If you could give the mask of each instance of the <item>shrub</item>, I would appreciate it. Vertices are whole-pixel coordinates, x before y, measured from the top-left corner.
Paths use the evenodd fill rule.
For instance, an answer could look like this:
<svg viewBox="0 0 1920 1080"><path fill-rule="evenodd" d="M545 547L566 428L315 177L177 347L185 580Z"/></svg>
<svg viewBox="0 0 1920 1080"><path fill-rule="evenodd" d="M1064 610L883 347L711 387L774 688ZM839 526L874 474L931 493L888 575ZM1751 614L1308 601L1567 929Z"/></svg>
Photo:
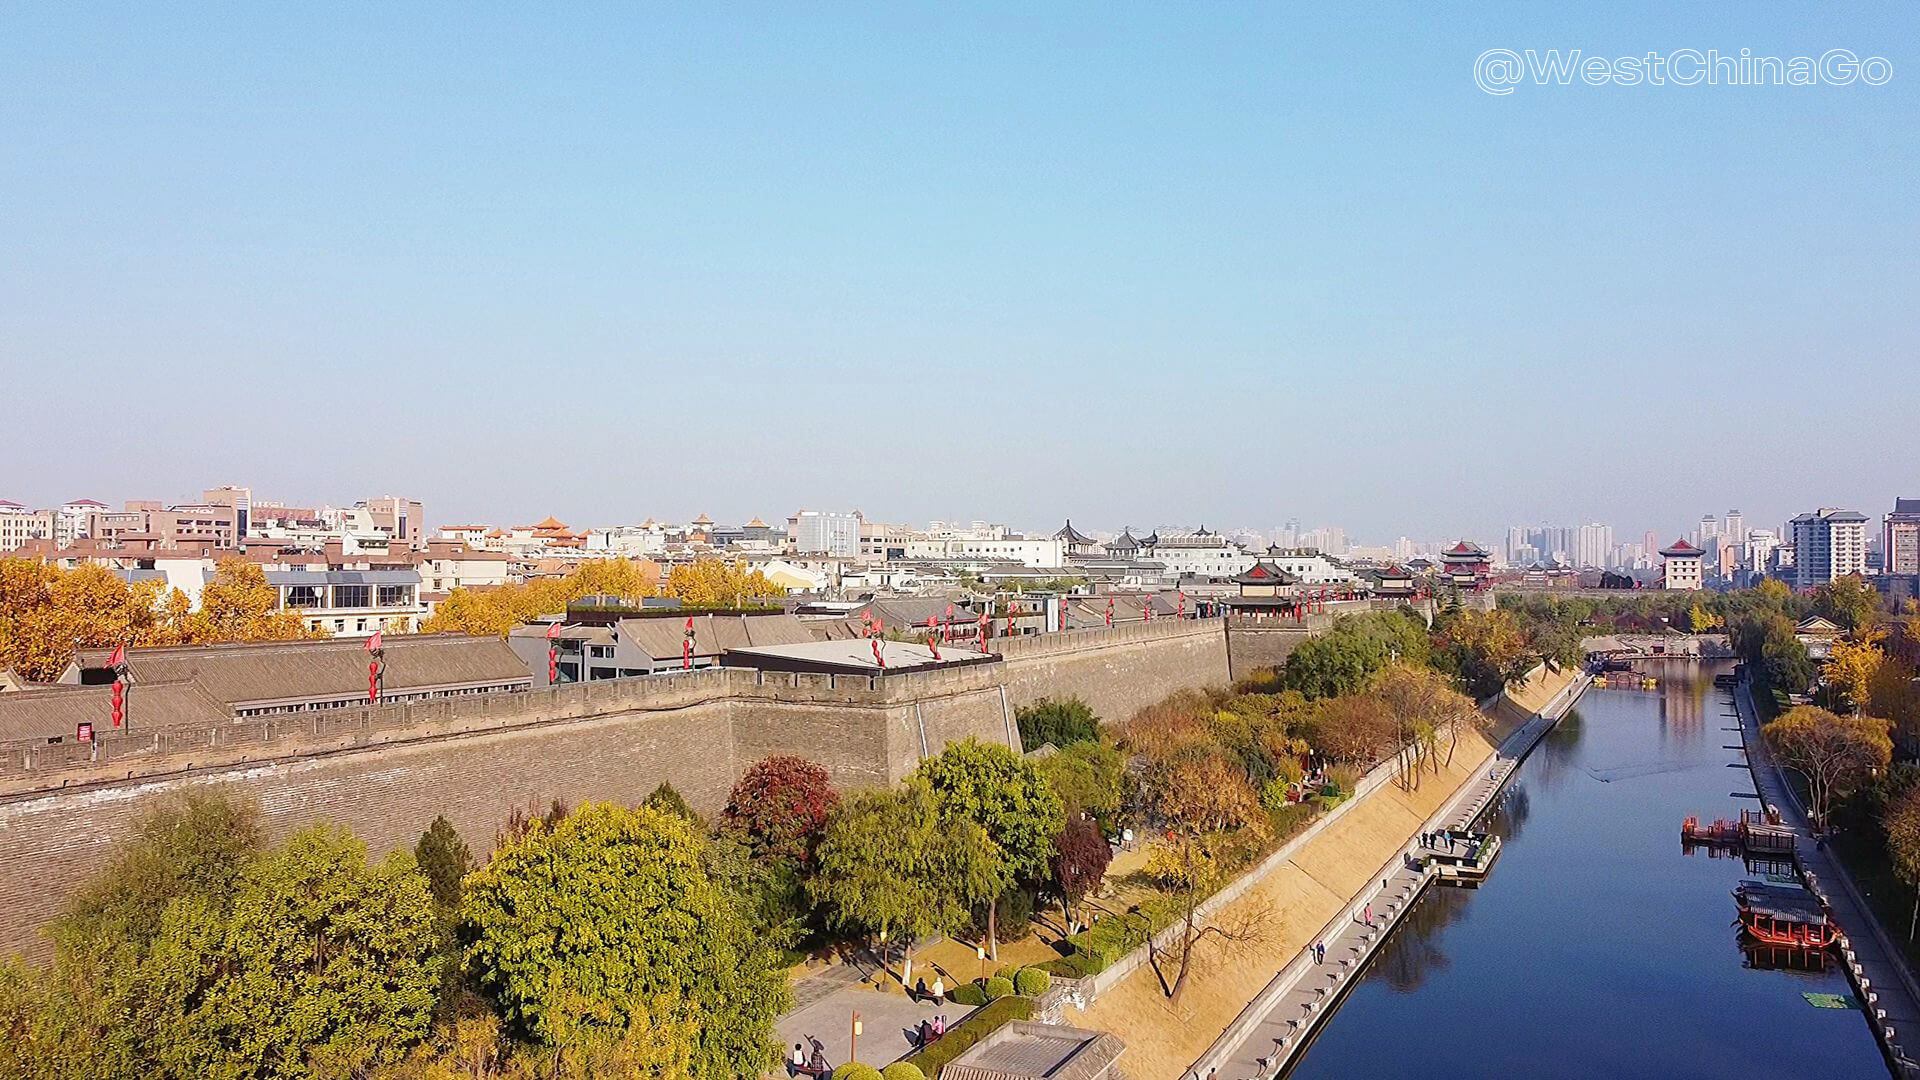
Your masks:
<svg viewBox="0 0 1920 1080"><path fill-rule="evenodd" d="M870 1065L858 1062L847 1062L835 1068L832 1074L832 1080L882 1080L882 1073Z"/></svg>
<svg viewBox="0 0 1920 1080"><path fill-rule="evenodd" d="M925 1050L905 1059L929 1077L937 1077L942 1067L972 1047L999 1027L1009 1022L1031 1019L1033 1003L1027 998L1011 996L992 1002L950 1030Z"/></svg>
<svg viewBox="0 0 1920 1080"><path fill-rule="evenodd" d="M907 1061L900 1061L889 1065L880 1071L880 1076L885 1080L926 1080L925 1074L921 1071L919 1067Z"/></svg>
<svg viewBox="0 0 1920 1080"><path fill-rule="evenodd" d="M1096 740L1099 735L1099 720L1088 705L1078 697L1061 701L1044 699L1016 710L1015 716L1024 749L1033 750L1049 742L1058 748L1065 748L1075 743Z"/></svg>
<svg viewBox="0 0 1920 1080"><path fill-rule="evenodd" d="M1046 993L1050 989L1051 981L1048 972L1037 967L1029 967L1018 970L1013 981L1016 990L1021 996L1036 997Z"/></svg>
<svg viewBox="0 0 1920 1080"><path fill-rule="evenodd" d="M974 1007L980 1006L988 1003L984 988L978 980L957 986L951 990L949 995L955 1004Z"/></svg>
<svg viewBox="0 0 1920 1080"><path fill-rule="evenodd" d="M1014 982L1017 974L1020 969L1019 965L1006 964L998 967L994 973L995 977L1004 979L1010 982Z"/></svg>
<svg viewBox="0 0 1920 1080"><path fill-rule="evenodd" d="M1008 979L995 976L985 981L984 990L987 1001L991 1003L1014 993L1014 984Z"/></svg>

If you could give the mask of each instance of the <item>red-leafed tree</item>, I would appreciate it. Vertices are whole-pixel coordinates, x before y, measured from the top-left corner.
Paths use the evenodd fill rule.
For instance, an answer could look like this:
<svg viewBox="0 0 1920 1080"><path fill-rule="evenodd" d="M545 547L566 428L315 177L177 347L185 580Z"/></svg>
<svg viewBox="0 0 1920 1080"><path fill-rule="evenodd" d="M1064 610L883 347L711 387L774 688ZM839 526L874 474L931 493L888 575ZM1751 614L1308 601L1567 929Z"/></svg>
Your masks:
<svg viewBox="0 0 1920 1080"><path fill-rule="evenodd" d="M720 828L737 836L748 845L756 859L785 860L802 864L810 861L815 843L839 799L823 766L797 756L773 756L752 765L732 789L721 815Z"/></svg>
<svg viewBox="0 0 1920 1080"><path fill-rule="evenodd" d="M1051 866L1056 884L1061 892L1063 913L1069 924L1069 933L1074 929L1073 907L1096 888L1102 879L1111 859L1111 847L1096 822L1086 817L1076 815L1068 820L1062 831L1055 839L1055 851Z"/></svg>

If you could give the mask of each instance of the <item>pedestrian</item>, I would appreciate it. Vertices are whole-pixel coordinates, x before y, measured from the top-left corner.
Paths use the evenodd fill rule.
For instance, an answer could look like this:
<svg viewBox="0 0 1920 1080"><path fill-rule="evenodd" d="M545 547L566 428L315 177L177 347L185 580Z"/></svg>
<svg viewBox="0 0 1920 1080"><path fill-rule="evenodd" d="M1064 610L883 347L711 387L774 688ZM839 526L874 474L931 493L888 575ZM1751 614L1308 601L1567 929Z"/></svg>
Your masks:
<svg viewBox="0 0 1920 1080"><path fill-rule="evenodd" d="M1323 964L1326 951L1324 941L1316 943L1316 963Z"/></svg>
<svg viewBox="0 0 1920 1080"><path fill-rule="evenodd" d="M922 1002L928 1000L929 996L929 989L923 977L917 980L913 993L913 999L917 1002Z"/></svg>
<svg viewBox="0 0 1920 1080"><path fill-rule="evenodd" d="M937 974L932 989L932 993L933 997L936 1002L944 1000L944 982L943 977Z"/></svg>
<svg viewBox="0 0 1920 1080"><path fill-rule="evenodd" d="M1364 906L1363 913L1363 919L1370 928L1374 925L1371 903L1369 902Z"/></svg>
<svg viewBox="0 0 1920 1080"><path fill-rule="evenodd" d="M789 1072L790 1077L797 1076L806 1065L806 1057L802 1044L796 1043L792 1051Z"/></svg>

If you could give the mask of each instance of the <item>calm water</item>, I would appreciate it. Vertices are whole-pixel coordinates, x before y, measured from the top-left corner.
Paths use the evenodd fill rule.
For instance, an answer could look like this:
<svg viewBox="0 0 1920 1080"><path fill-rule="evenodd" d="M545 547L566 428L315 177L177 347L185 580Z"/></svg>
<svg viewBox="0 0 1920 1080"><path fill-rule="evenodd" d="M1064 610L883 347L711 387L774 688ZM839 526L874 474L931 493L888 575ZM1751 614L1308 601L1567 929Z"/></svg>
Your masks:
<svg viewBox="0 0 1920 1080"><path fill-rule="evenodd" d="M1752 790L1750 774L1733 768L1739 736L1707 668L1673 664L1659 690L1594 689L1525 762L1490 825L1507 839L1489 882L1479 890L1431 889L1291 1074L1293 1080L1432 1077L1573 1078L1884 1078L1888 1074L1861 1012L1812 1008L1801 992L1853 993L1836 965L1818 974L1757 967L1739 948L1731 889L1747 872L1739 860L1682 854L1678 833L1684 815L1731 818L1758 803L1729 793Z"/></svg>

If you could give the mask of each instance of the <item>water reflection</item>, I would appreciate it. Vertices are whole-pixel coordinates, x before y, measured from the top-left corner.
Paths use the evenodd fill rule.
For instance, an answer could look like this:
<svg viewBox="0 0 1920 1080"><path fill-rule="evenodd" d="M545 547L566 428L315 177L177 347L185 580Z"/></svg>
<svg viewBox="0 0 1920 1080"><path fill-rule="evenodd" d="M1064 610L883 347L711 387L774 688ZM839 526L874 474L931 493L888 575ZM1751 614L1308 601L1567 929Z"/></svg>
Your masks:
<svg viewBox="0 0 1920 1080"><path fill-rule="evenodd" d="M1421 988L1430 974L1446 970L1451 963L1440 947L1444 931L1466 913L1469 890L1455 887L1435 887L1428 890L1407 915L1374 962L1374 968L1393 991L1400 993L1410 993Z"/></svg>

